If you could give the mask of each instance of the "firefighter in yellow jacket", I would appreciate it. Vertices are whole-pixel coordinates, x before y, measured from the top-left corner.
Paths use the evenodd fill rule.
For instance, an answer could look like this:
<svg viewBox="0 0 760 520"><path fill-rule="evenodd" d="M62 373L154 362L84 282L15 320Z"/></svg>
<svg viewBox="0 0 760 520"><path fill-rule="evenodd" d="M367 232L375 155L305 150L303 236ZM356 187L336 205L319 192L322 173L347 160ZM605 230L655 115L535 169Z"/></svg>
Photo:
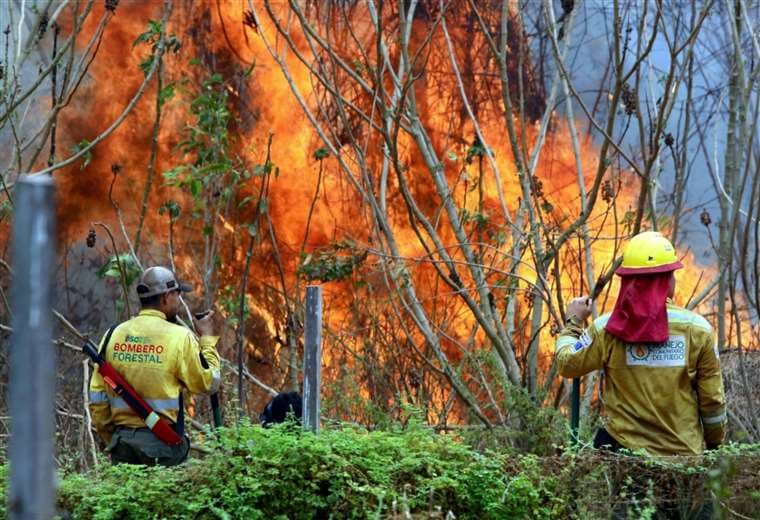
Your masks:
<svg viewBox="0 0 760 520"><path fill-rule="evenodd" d="M216 348L217 338L213 332L212 312L196 323L200 340L188 329L174 323L179 309L179 293L190 289L177 281L172 271L163 267L152 267L144 271L138 282L137 291L141 304L141 310L137 316L118 325L103 338L99 347L101 354L134 388L141 397L159 414L174 424L175 430L183 430L183 417L181 393L184 388L193 393L213 393L220 383L220 360ZM189 442L182 431L177 431L183 439L182 445L171 446L158 439L125 402L108 388L96 368L91 379L89 396L92 419L98 432L108 446L112 461L139 464L175 465L185 460L189 450Z"/></svg>
<svg viewBox="0 0 760 520"><path fill-rule="evenodd" d="M621 278L621 287L613 312L599 317L584 330L583 325L591 310L589 297L576 298L569 303L566 314L568 321L556 342L556 360L560 374L568 378L577 378L595 370L604 370L604 426L596 434L593 445L597 448L643 450L653 454L698 454L718 446L724 439L726 420L725 400L718 351L713 329L703 316L672 304L675 286L674 271L682 267L670 242L658 232L644 232L632 238L624 252L622 265L616 272Z"/></svg>

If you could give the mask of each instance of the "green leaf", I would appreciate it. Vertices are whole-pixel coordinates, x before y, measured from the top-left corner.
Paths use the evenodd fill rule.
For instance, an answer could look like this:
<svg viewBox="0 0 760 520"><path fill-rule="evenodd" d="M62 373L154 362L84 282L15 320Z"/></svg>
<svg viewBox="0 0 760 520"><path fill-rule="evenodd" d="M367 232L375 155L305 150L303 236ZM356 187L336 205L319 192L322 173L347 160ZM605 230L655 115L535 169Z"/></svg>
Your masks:
<svg viewBox="0 0 760 520"><path fill-rule="evenodd" d="M321 160L329 156L329 151L328 149L324 147L319 147L314 153L314 158L317 160Z"/></svg>
<svg viewBox="0 0 760 520"><path fill-rule="evenodd" d="M174 97L176 88L174 83L170 83L159 91L158 100L160 105L162 106Z"/></svg>
<svg viewBox="0 0 760 520"><path fill-rule="evenodd" d="M186 167L182 165L176 167L162 173L166 184L170 186L177 186L181 180L180 177L186 169Z"/></svg>
<svg viewBox="0 0 760 520"><path fill-rule="evenodd" d="M472 146L468 148L465 159L468 164L472 163L473 159L477 157L481 157L486 155L486 149L483 145L477 136L474 141Z"/></svg>
<svg viewBox="0 0 760 520"><path fill-rule="evenodd" d="M229 520L232 518L227 512L220 508L212 505L210 505L209 508L216 516L220 520Z"/></svg>
<svg viewBox="0 0 760 520"><path fill-rule="evenodd" d="M139 35L133 42L133 47L141 43L153 43L157 42L160 38L163 30L163 26L161 22L153 20L149 20L148 25L148 30Z"/></svg>
<svg viewBox="0 0 760 520"><path fill-rule="evenodd" d="M193 197L197 197L200 193L202 187L201 182L197 179L193 179L190 183L190 191L193 196Z"/></svg>
<svg viewBox="0 0 760 520"><path fill-rule="evenodd" d="M251 64L243 73L243 77L245 78L249 78L256 66L256 62L255 57L253 61Z"/></svg>
<svg viewBox="0 0 760 520"><path fill-rule="evenodd" d="M269 161L264 164L255 165L253 171L253 176L263 176L270 173L273 167L273 162Z"/></svg>
<svg viewBox="0 0 760 520"><path fill-rule="evenodd" d="M4 200L0 205L0 222L1 222L12 213L12 209L13 209L12 205L9 200Z"/></svg>
<svg viewBox="0 0 760 520"><path fill-rule="evenodd" d="M172 220L177 219L180 215L181 209L177 202L172 200L168 200L159 209L159 214L161 215L168 214Z"/></svg>
<svg viewBox="0 0 760 520"><path fill-rule="evenodd" d="M254 197L252 196L245 196L238 204L238 208L243 208L241 207L247 206Z"/></svg>
<svg viewBox="0 0 760 520"><path fill-rule="evenodd" d="M177 36L173 34L166 39L166 46L167 50L176 54L181 50L182 44L180 40L176 37Z"/></svg>
<svg viewBox="0 0 760 520"><path fill-rule="evenodd" d="M253 223L249 225L247 229L248 232L251 237L256 237L257 233L257 225L254 223Z"/></svg>
<svg viewBox="0 0 760 520"><path fill-rule="evenodd" d="M349 241L332 243L330 246L321 249L318 255L309 254L305 256L301 255L300 264L296 272L300 277L308 281L318 280L324 282L346 279L351 276L358 267L363 263L367 256L367 251L356 247Z"/></svg>
<svg viewBox="0 0 760 520"><path fill-rule="evenodd" d="M226 161L220 161L218 162L214 162L203 167L198 169L195 174L202 177L212 177L219 174L223 174L230 170L230 164Z"/></svg>
<svg viewBox="0 0 760 520"><path fill-rule="evenodd" d="M150 20L149 21L149 28L152 33L159 36L162 31L163 27L162 23L160 21Z"/></svg>
<svg viewBox="0 0 760 520"><path fill-rule="evenodd" d="M88 147L91 143L87 140L83 140L71 148L72 152L76 155L82 150ZM92 153L90 149L83 156L83 161L80 167L80 171L81 170L85 169L90 163L92 159Z"/></svg>
<svg viewBox="0 0 760 520"><path fill-rule="evenodd" d="M97 272L98 277L103 278L108 277L121 279L122 275L122 269L124 272L126 285L128 286L140 275L140 270L134 259L130 253L120 253L122 254L112 256ZM121 269L118 267L121 263Z"/></svg>
<svg viewBox="0 0 760 520"><path fill-rule="evenodd" d="M151 55L140 63L139 66L143 73L146 77L152 67L155 59L155 55Z"/></svg>
<svg viewBox="0 0 760 520"><path fill-rule="evenodd" d="M150 41L152 35L150 31L146 31L138 36L134 41L133 43L133 47L134 47L141 43Z"/></svg>

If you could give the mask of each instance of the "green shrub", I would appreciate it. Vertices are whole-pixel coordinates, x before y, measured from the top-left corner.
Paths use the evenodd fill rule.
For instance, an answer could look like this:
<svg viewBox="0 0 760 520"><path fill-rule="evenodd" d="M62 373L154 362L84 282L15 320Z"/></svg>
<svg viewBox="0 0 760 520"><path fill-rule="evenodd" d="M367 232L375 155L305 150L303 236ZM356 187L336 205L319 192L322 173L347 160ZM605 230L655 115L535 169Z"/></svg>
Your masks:
<svg viewBox="0 0 760 520"><path fill-rule="evenodd" d="M551 517L551 510L546 508L548 493L537 481L536 459L526 459L526 474L510 477L505 471L505 455L476 452L450 436L438 435L420 427L402 432L368 432L356 429L326 431L318 436L284 426L265 430L255 425L222 431L211 456L171 469L105 465L90 474L71 474L62 479L59 506L72 517L100 519L149 517L154 518L362 518L388 515L394 502L404 504L410 511L451 510L460 518Z"/></svg>
<svg viewBox="0 0 760 520"><path fill-rule="evenodd" d="M416 519L450 511L458 518L607 518L620 512L646 517L664 512L682 518L692 517L701 506L714 500L717 508L757 518L759 445L730 445L701 457L664 458L568 450L552 457L474 449L455 435L438 435L414 421L405 431L367 431L356 428L329 429L316 436L288 424L269 429L247 425L208 435L212 454L175 468L156 468L103 464L90 472L61 475L58 504L62 518L90 519L155 518L165 519L270 518L388 518L409 511ZM0 465L0 489L6 490L7 466ZM5 506L0 506L0 518L6 518Z"/></svg>
<svg viewBox="0 0 760 520"><path fill-rule="evenodd" d="M2 491L2 500L0 500L0 518L7 518L6 501L7 479L8 468L7 464L0 464L0 491Z"/></svg>

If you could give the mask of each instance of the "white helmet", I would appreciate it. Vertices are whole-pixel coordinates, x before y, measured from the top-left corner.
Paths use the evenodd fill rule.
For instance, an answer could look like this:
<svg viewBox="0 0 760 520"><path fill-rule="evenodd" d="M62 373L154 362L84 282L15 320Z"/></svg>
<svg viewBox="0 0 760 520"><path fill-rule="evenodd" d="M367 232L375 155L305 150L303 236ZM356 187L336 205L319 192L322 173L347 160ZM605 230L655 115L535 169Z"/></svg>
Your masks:
<svg viewBox="0 0 760 520"><path fill-rule="evenodd" d="M173 272L169 269L159 266L155 266L147 269L143 272L138 281L136 289L138 297L142 299L174 291L190 292L193 288L189 285L178 282Z"/></svg>

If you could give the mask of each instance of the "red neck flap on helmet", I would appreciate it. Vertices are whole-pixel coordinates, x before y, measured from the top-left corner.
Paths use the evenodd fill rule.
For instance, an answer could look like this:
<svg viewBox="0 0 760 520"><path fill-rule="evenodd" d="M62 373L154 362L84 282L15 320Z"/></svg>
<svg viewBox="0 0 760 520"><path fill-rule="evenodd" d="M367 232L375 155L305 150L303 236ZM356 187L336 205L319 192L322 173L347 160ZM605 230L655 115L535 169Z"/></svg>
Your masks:
<svg viewBox="0 0 760 520"><path fill-rule="evenodd" d="M625 276L621 276L621 286L613 312L605 328L607 332L624 341L631 343L662 343L668 339L668 324L666 303L670 287L671 272L653 274Z"/></svg>

